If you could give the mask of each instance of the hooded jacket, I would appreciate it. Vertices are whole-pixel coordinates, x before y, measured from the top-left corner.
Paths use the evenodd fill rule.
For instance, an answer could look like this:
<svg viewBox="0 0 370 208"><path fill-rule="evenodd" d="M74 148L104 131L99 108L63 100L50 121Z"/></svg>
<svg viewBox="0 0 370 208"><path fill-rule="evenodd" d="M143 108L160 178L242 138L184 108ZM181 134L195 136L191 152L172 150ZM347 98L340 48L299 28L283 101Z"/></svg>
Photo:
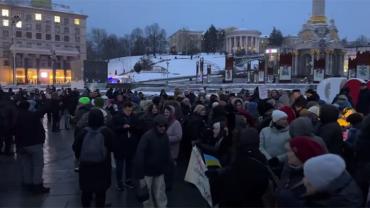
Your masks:
<svg viewBox="0 0 370 208"><path fill-rule="evenodd" d="M296 119L290 124L289 129L290 136L293 138L299 136L306 136L309 138L315 139L314 140L314 141L320 144L326 152L328 151L325 143L323 139L322 138L315 135L314 134L314 128L310 119L306 117L301 117Z"/></svg>
<svg viewBox="0 0 370 208"><path fill-rule="evenodd" d="M326 145L329 152L335 154L341 155L341 149L343 145L342 129L341 128L337 122L338 117L339 113L338 109L335 106L331 105L322 105L320 111L320 119L322 123L323 124L319 127L318 134L324 141Z"/></svg>

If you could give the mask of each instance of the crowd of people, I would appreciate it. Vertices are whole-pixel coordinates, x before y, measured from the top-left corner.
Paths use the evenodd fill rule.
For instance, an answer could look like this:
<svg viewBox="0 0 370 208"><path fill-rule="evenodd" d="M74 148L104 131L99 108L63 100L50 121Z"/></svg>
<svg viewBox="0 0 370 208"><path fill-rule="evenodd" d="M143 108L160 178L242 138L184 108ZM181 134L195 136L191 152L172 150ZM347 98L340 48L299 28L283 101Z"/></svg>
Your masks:
<svg viewBox="0 0 370 208"><path fill-rule="evenodd" d="M320 207L366 207L369 192L370 176L370 92L365 85L360 90L358 102L353 102L348 89L343 89L331 103L324 102L313 88L303 92L299 90L286 91L282 90L270 90L268 99L259 99L258 87L252 92L242 89L238 94L221 90L216 93L197 93L176 89L173 96L167 95L163 89L159 96L145 97L143 93L133 92L129 90L111 89L104 93L97 91L47 88L45 91L39 90L28 91L20 89L16 92L0 90L0 151L6 155L14 154L12 144L15 143L16 150L22 169L22 184L25 189L38 193L48 193L50 188L45 187L42 180L43 158L43 145L45 141L45 132L42 120L45 116L51 124L53 133L59 133L61 128L74 130L74 143L72 148L76 158L76 170L79 174L82 206L90 207L95 195L95 202L98 207L105 206L106 191L112 185L111 175L116 176L116 190L134 189L144 207L167 207L167 192L173 190L175 169L181 164L187 164L194 145L203 153L215 156L219 161L222 167L209 167L206 173L210 183L213 204L222 207ZM112 159L116 166L112 174Z"/></svg>

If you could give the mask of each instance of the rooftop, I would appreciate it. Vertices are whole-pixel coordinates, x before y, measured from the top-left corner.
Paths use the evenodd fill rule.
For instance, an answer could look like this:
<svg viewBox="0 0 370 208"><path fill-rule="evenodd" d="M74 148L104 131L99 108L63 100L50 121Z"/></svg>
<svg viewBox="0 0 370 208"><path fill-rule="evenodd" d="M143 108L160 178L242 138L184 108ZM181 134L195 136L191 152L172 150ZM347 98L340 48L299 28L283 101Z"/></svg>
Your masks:
<svg viewBox="0 0 370 208"><path fill-rule="evenodd" d="M51 4L51 8L38 7L32 6L32 4L31 0L0 0L0 4L5 5L17 6L22 7L32 8L49 11L53 11L73 14L86 16L84 14L73 11L70 7L71 6L61 4L53 3Z"/></svg>

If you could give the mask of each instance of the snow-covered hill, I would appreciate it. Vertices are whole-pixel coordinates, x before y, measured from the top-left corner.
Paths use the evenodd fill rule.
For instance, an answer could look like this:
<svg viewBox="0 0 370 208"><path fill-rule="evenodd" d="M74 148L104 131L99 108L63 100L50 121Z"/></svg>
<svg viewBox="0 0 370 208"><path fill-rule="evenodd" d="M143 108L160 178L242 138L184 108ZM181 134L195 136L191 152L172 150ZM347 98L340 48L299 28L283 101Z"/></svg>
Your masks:
<svg viewBox="0 0 370 208"><path fill-rule="evenodd" d="M130 82L146 81L156 79L160 79L180 77L187 76L196 76L196 63L201 57L204 58L205 66L208 64L212 66L212 72L223 70L225 66L225 56L222 54L200 54L192 57L180 55L157 55L156 58L150 57L154 65L154 70L150 72L140 72L142 73L131 72L135 64L140 60L141 56L124 57L110 60L108 64L108 78L117 78L121 79L121 82ZM169 73L166 73L167 67L168 62L168 69Z"/></svg>

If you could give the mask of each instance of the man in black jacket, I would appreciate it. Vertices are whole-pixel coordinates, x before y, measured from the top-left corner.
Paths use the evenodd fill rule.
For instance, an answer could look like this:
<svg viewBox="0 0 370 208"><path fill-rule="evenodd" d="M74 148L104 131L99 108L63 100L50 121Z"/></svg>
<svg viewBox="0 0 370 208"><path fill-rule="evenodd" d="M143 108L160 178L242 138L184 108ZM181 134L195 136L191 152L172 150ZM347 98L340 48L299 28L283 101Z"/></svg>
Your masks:
<svg viewBox="0 0 370 208"><path fill-rule="evenodd" d="M15 141L17 150L21 164L22 170L22 182L24 187L36 193L48 193L50 189L44 187L43 182L42 176L44 163L43 146L45 139L45 131L41 120L46 112L45 109L33 112L29 111L30 104L26 101L22 101L19 105L19 111L16 120L15 129L19 130L15 132Z"/></svg>
<svg viewBox="0 0 370 208"><path fill-rule="evenodd" d="M136 152L135 163L135 178L140 181L140 186L148 188L149 195L149 199L146 201L144 201L144 207L166 207L167 205L166 187L164 179L164 174L166 170L169 166L171 162L171 156L170 152L169 139L166 133L167 125L167 119L162 115L157 115L155 118L155 127L145 133L141 138Z"/></svg>
<svg viewBox="0 0 370 208"><path fill-rule="evenodd" d="M123 185L129 188L133 188L132 175L132 162L136 149L138 142L137 119L133 112L133 104L130 102L125 102L123 105L122 111L114 116L109 126L111 127L115 134L115 138L113 141L114 146L113 149L116 165L117 188L119 191L123 191ZM126 180L124 185L123 183L123 172L124 162L125 164L125 172Z"/></svg>

